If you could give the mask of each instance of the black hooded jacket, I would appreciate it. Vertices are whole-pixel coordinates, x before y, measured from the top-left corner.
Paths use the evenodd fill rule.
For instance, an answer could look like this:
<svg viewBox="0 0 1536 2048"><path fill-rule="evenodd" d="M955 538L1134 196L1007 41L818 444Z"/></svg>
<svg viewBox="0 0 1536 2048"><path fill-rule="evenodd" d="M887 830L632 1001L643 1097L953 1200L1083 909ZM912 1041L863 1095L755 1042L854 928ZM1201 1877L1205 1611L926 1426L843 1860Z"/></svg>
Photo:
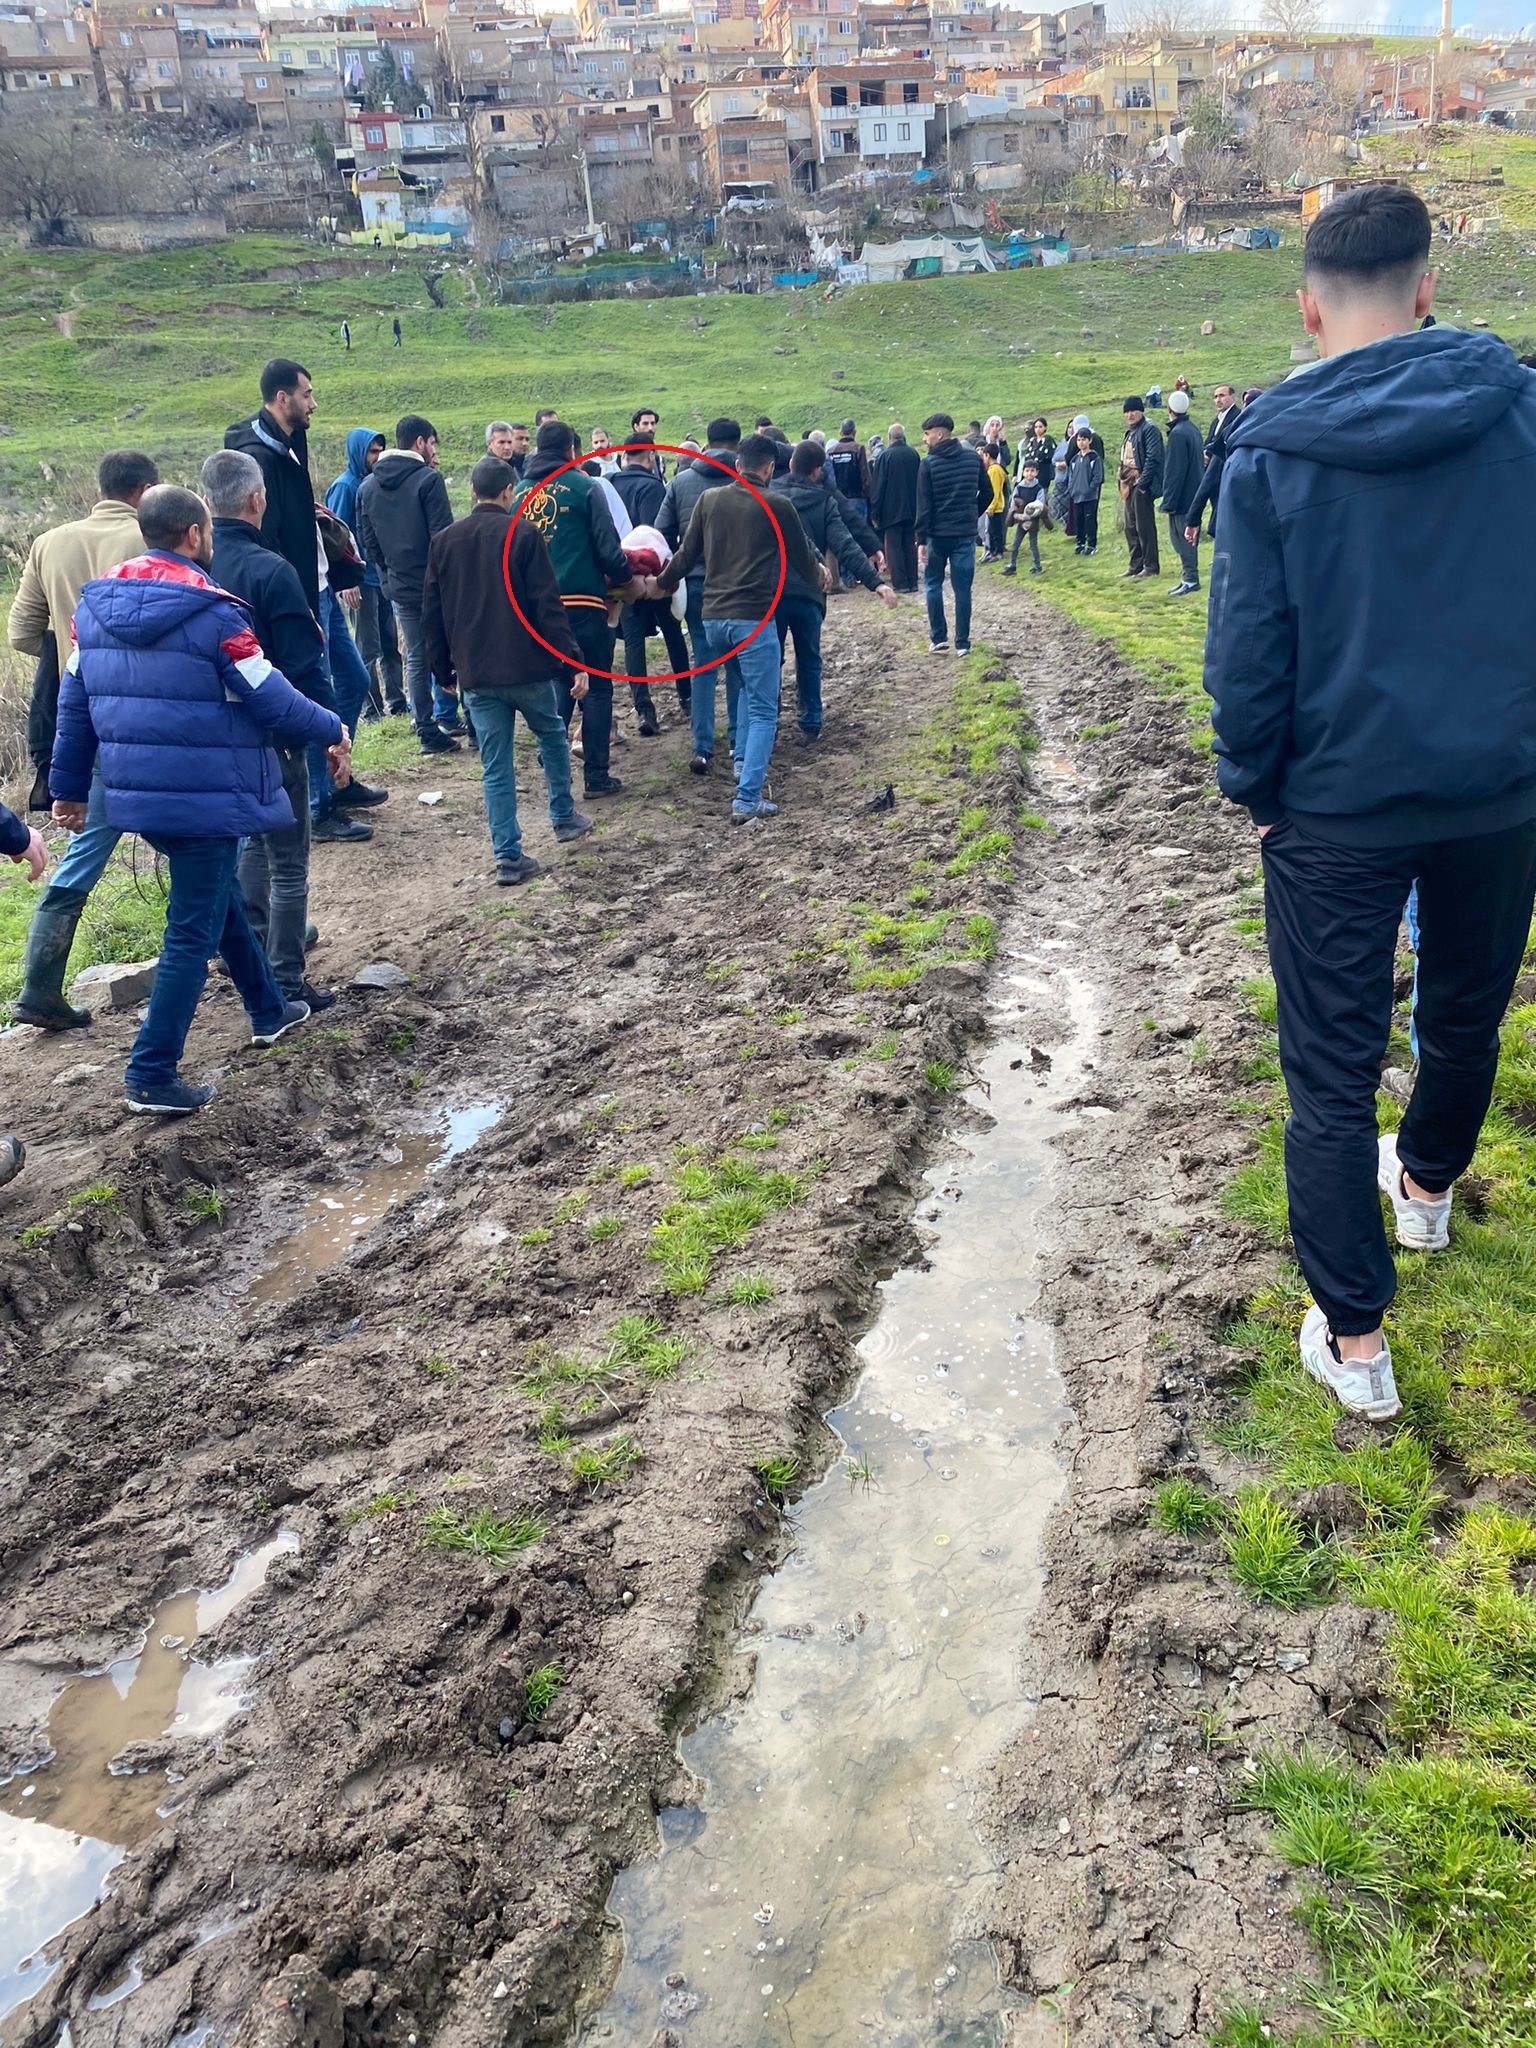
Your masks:
<svg viewBox="0 0 1536 2048"><path fill-rule="evenodd" d="M261 542L289 562L296 572L310 609L319 618L319 554L315 495L310 475L306 431L301 427L287 433L264 407L258 414L227 429L223 446L251 456L261 469L267 495L267 507L260 530Z"/></svg>
<svg viewBox="0 0 1536 2048"><path fill-rule="evenodd" d="M844 520L838 493L825 489L820 479L809 480L792 472L782 480L775 479L769 493L770 501L781 496L794 506L811 547L819 560L832 550L842 571L872 591L879 587L880 577ZM825 610L825 593L787 566L784 596L809 599Z"/></svg>
<svg viewBox="0 0 1536 2048"><path fill-rule="evenodd" d="M359 490L357 503L359 530L366 558L379 569L385 594L393 604L420 611L430 545L433 536L453 523L450 501L441 473L413 452L399 449L386 452Z"/></svg>

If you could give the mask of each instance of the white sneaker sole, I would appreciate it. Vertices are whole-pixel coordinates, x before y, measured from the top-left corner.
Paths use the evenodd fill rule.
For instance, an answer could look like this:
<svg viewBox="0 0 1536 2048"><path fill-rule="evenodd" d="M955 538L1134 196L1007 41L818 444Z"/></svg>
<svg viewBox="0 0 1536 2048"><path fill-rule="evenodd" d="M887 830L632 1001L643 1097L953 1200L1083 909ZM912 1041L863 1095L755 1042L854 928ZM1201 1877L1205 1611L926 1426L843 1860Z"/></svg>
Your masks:
<svg viewBox="0 0 1536 2048"><path fill-rule="evenodd" d="M1395 1139L1390 1133L1378 1142L1378 1185L1393 1209L1396 1240L1403 1248L1429 1253L1448 1249L1451 1205L1448 1200L1442 1212L1432 1219L1424 1218L1421 1204L1408 1205L1399 1192L1401 1167L1397 1158Z"/></svg>
<svg viewBox="0 0 1536 2048"><path fill-rule="evenodd" d="M1327 1390L1343 1411L1375 1423L1389 1422L1400 1415L1402 1405L1391 1376L1390 1354L1387 1370L1391 1393L1380 1398L1362 1400L1350 1397L1338 1383L1330 1371L1333 1361L1324 1347L1326 1339L1326 1321L1314 1307L1304 1320L1298 1346L1301 1361L1308 1374ZM1309 1344L1309 1334L1315 1334L1316 1348Z"/></svg>

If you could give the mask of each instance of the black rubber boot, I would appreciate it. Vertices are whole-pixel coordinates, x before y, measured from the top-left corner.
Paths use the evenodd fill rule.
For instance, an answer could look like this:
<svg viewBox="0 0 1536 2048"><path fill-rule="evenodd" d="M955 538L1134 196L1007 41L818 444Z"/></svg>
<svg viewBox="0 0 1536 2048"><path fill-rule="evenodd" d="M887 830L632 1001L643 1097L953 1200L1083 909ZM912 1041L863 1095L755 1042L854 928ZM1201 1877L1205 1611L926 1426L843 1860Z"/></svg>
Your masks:
<svg viewBox="0 0 1536 2048"><path fill-rule="evenodd" d="M12 1007L12 1021L55 1032L84 1028L91 1023L91 1012L71 1006L64 998L63 989L68 960L80 916L80 908L52 906L44 899L34 913L26 946L23 986Z"/></svg>

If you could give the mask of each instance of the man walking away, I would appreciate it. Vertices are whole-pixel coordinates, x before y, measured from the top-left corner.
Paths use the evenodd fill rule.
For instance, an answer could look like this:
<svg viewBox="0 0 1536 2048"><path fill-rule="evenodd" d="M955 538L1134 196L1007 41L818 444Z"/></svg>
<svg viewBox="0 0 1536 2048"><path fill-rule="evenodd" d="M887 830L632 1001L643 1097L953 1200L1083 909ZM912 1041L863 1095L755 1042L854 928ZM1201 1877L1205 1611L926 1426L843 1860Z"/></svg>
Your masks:
<svg viewBox="0 0 1536 2048"><path fill-rule="evenodd" d="M430 541L454 521L446 487L437 466L438 442L435 427L422 416L408 415L397 421L394 449L381 458L358 492L357 509L364 556L377 565L403 641L405 680L418 740L423 754L443 754L459 750L457 740L442 731L434 720L431 665L422 624L422 598Z"/></svg>
<svg viewBox="0 0 1536 2048"><path fill-rule="evenodd" d="M819 562L831 553L842 575L877 593L887 605L894 606L897 598L847 529L835 497L822 487L822 473L827 457L819 444L807 440L793 451L788 478L774 481L771 500L776 512L781 498L793 506L809 543ZM820 739L823 724L821 631L826 609L826 583L823 575L808 583L786 568L785 584L774 619L781 653L792 637L795 652L799 731L808 745Z"/></svg>
<svg viewBox="0 0 1536 2048"><path fill-rule="evenodd" d="M223 450L205 460L199 481L213 519L212 575L218 586L244 602L263 654L301 695L334 712L333 686L325 668L319 632L292 567L259 541L265 494L259 467L240 451ZM304 747L278 747L283 786L293 810L293 822L244 841L236 873L256 938L266 951L278 985L287 999L306 1003L312 1012L331 1007L336 998L306 981L305 966L310 837L309 764Z"/></svg>
<svg viewBox="0 0 1536 2048"><path fill-rule="evenodd" d="M28 719L28 746L36 775L28 806L45 810L52 802L47 775L55 737L61 661L67 661L71 643L71 623L81 588L143 550L135 508L159 476L152 459L136 451L116 451L103 458L98 471L99 498L88 517L39 534L29 551L9 617L8 636L11 646L38 659ZM52 1031L86 1027L92 1013L66 1003L63 992L67 963L83 907L116 848L121 834L107 822L98 778L90 792L88 825L72 839L51 883L38 902L28 933L22 988L12 1008L12 1020Z"/></svg>
<svg viewBox="0 0 1536 2048"><path fill-rule="evenodd" d="M51 777L55 818L73 832L85 824L88 792L99 754L107 821L119 830L138 831L168 862L171 880L165 934L154 988L125 1073L125 1101L137 1113L184 1114L203 1108L216 1091L182 1082L177 1070L213 952L221 953L250 1018L253 1044L270 1046L310 1015L307 1004L285 1000L247 918L235 874L239 842L295 822L271 745L321 743L344 781L348 738L337 716L301 696L261 653L244 608L205 573L213 549L209 511L197 495L163 484L144 494L138 517L147 551L83 589L76 613L76 646L63 677Z"/></svg>
<svg viewBox="0 0 1536 2048"><path fill-rule="evenodd" d="M673 615L670 606L643 599L626 607L621 620L625 659L641 736L656 736L660 730L656 709L647 681L646 639L661 634L669 667L678 679L676 688L679 705L686 711L691 705L691 685L686 673L692 665L680 622ZM656 525L667 490L658 472L658 460L652 451L654 438L648 430L632 429L629 447L612 482L633 527Z"/></svg>
<svg viewBox="0 0 1536 2048"><path fill-rule="evenodd" d="M392 344L394 348L401 348L403 344L402 326L399 317L395 316L392 321Z"/></svg>
<svg viewBox="0 0 1536 2048"><path fill-rule="evenodd" d="M1181 580L1170 590L1170 596L1179 597L1199 592L1198 526L1190 511L1202 478L1203 450L1200 434L1189 416L1188 392L1176 389L1169 396L1170 423L1165 455L1161 509L1167 516L1170 539L1182 566ZM1187 529L1193 529L1195 539L1187 538Z"/></svg>
<svg viewBox="0 0 1536 2048"><path fill-rule="evenodd" d="M1305 242L1300 309L1322 359L1257 400L1229 432L1205 662L1222 792L1249 811L1262 838L1268 944L1277 987L1281 1061L1290 1099L1285 1154L1291 1235L1314 1302L1301 1327L1301 1361L1346 1407L1376 1421L1399 1408L1384 1320L1396 1287L1376 1190L1386 1192L1399 1244L1430 1253L1447 1245L1454 1183L1471 1160L1494 1081L1501 1020L1527 945L1536 890L1536 592L1529 561L1529 508L1536 493L1536 380L1494 335L1419 325L1434 301L1430 218L1418 196L1403 186L1353 186L1318 215ZM1418 1078L1397 1134L1377 1139L1376 1096L1391 1021L1396 947L1404 900L1418 880ZM1478 517L1467 519L1463 479L1479 477Z"/></svg>
<svg viewBox="0 0 1536 2048"><path fill-rule="evenodd" d="M952 416L937 412L922 423L928 455L920 464L915 525L930 628L930 652L948 653L949 639L942 592L947 567L954 593L956 653L968 655L978 519L986 510L992 494L984 463L974 448L954 438Z"/></svg>
<svg viewBox="0 0 1536 2048"><path fill-rule="evenodd" d="M348 526L363 558L363 580L360 589L341 593L342 604L354 612L357 652L370 674L381 710L388 715L406 715L408 708L393 610L383 593L378 566L368 559L361 539L357 510L358 491L385 452L387 444L383 432L362 427L351 429L347 437L347 466L333 482L326 496L327 507Z"/></svg>
<svg viewBox="0 0 1536 2048"><path fill-rule="evenodd" d="M344 319L341 324L340 333L344 351L350 353L351 349L351 331L348 321Z"/></svg>
<svg viewBox="0 0 1536 2048"><path fill-rule="evenodd" d="M717 683L724 673L727 725L733 752L737 742L741 673L734 657L720 669L707 666L711 659L711 641L704 625L704 571L701 563L686 580L686 620L692 651L692 666L699 671L692 679L691 700L692 773L701 776L709 773L715 748ZM707 492L732 483L741 443L740 425L736 420L722 416L708 423L704 455L712 459L680 466L667 488L655 525L675 551L680 546L699 500Z"/></svg>
<svg viewBox="0 0 1536 2048"><path fill-rule="evenodd" d="M1205 472L1189 512L1190 525L1198 529L1200 519L1208 504L1210 510L1209 533L1214 538L1222 472L1232 429L1241 417L1236 391L1229 383L1217 386L1214 396L1216 413L1204 441Z"/></svg>
<svg viewBox="0 0 1536 2048"><path fill-rule="evenodd" d="M895 590L909 595L918 589L918 566L915 527L920 457L906 439L904 427L899 421L889 426L887 446L878 463L873 486L872 524L882 537L889 580Z"/></svg>
<svg viewBox="0 0 1536 2048"><path fill-rule="evenodd" d="M833 484L852 508L858 520L869 521L872 491L870 463L867 452L858 439L855 422L849 419L842 422L839 438L827 452L827 467ZM844 576L843 588L852 588L851 580Z"/></svg>
<svg viewBox="0 0 1536 2048"><path fill-rule="evenodd" d="M1125 527L1129 553L1128 578L1156 576L1160 571L1156 517L1157 498L1161 488L1164 450L1161 432L1146 417L1143 397L1126 398L1123 409L1126 431L1122 447L1119 482L1125 509Z"/></svg>
<svg viewBox="0 0 1536 2048"><path fill-rule="evenodd" d="M811 588L819 583L819 565L799 518L783 492L775 493L772 516L751 492L734 484L704 493L696 503L682 547L655 582L656 591L669 595L701 560L704 566L704 619L717 657L734 651L742 674L740 716L735 743L738 783L731 814L734 824L776 815L777 806L764 800L763 789L774 743L779 711L781 659L778 637L770 625L762 632L779 586L781 535L787 572ZM740 444L738 472L761 492L772 482L776 444L766 436L754 434Z"/></svg>
<svg viewBox="0 0 1536 2048"><path fill-rule="evenodd" d="M471 471L472 511L433 538L424 589L423 620L434 669L455 679L479 735L484 795L498 885L515 886L541 873L540 862L524 853L518 814L513 739L519 713L537 741L546 782L551 823L557 842L569 843L591 830L591 821L574 809L569 743L556 688L568 686L578 702L587 692L582 656L543 541L528 517L518 520L508 543L512 497L519 484L510 464L488 455ZM567 657L566 667L534 638L535 632Z"/></svg>
<svg viewBox="0 0 1536 2048"><path fill-rule="evenodd" d="M562 665L558 704L566 725L580 703L584 792L588 797L617 796L624 785L610 773L615 628L608 623L609 594L640 595L600 485L582 469L567 467L576 451L576 434L566 423L551 418L538 431L535 454L512 502L546 546L589 686L584 696L574 690L575 671Z"/></svg>

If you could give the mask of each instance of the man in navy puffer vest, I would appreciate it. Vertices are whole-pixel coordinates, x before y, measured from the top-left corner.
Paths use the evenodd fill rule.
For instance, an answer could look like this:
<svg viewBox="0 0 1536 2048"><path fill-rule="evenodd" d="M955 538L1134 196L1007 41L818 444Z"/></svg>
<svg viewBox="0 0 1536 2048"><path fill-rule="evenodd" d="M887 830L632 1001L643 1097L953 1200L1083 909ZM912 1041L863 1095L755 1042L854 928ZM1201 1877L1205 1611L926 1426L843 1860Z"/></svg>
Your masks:
<svg viewBox="0 0 1536 2048"><path fill-rule="evenodd" d="M131 1111L182 1115L205 1107L216 1090L183 1083L176 1072L213 952L222 954L251 1019L253 1044L268 1046L310 1016L306 1003L285 1001L249 924L235 874L240 841L294 824L274 744L325 746L340 781L348 774L349 734L335 713L301 696L262 654L246 609L204 573L213 551L210 514L201 497L165 484L146 492L137 511L147 551L83 588L74 621L75 647L62 681L51 778L54 818L71 830L81 829L98 752L109 824L141 835L169 862L170 888L164 944L146 1019L135 1042L125 1076L125 1100Z"/></svg>

